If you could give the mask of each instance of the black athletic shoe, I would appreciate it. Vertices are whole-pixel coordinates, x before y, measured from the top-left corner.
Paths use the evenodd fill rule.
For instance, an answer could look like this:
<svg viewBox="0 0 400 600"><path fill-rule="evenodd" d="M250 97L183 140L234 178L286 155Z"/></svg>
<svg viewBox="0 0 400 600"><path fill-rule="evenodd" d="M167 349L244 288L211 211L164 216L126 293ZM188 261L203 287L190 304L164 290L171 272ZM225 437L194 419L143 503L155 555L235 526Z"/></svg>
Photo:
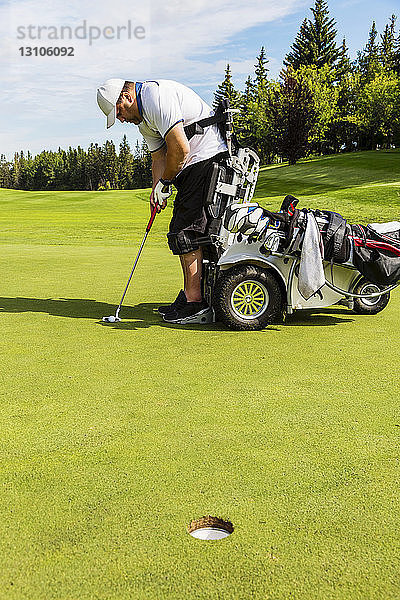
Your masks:
<svg viewBox="0 0 400 600"><path fill-rule="evenodd" d="M158 312L160 315L164 315L172 311L181 306L184 306L187 302L186 296L183 290L180 290L180 291L177 297L173 303L168 305L161 306L158 308Z"/></svg>
<svg viewBox="0 0 400 600"><path fill-rule="evenodd" d="M180 324L203 323L210 323L213 319L213 315L212 311L206 302L204 300L200 302L186 302L184 306L179 306L173 310L164 315L164 321L168 323Z"/></svg>

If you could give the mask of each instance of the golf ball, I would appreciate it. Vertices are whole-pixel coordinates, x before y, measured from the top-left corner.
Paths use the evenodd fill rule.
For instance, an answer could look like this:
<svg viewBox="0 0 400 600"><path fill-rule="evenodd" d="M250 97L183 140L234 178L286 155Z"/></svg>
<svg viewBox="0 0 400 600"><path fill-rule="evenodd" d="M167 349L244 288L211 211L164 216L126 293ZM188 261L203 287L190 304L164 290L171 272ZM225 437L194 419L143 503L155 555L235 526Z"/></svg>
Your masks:
<svg viewBox="0 0 400 600"><path fill-rule="evenodd" d="M115 320L115 316L109 316L108 319L109 322L115 322L116 318Z"/></svg>

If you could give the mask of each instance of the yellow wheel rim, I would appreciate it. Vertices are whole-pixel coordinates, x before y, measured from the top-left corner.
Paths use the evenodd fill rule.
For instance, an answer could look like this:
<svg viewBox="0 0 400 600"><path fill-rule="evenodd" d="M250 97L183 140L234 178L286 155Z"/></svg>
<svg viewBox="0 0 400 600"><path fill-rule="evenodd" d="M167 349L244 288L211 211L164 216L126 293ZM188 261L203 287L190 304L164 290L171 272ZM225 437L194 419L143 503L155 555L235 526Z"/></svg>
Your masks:
<svg viewBox="0 0 400 600"><path fill-rule="evenodd" d="M262 315L267 308L269 301L268 292L263 284L254 280L246 280L237 285L233 291L231 297L231 301L233 312L242 319L253 319Z"/></svg>

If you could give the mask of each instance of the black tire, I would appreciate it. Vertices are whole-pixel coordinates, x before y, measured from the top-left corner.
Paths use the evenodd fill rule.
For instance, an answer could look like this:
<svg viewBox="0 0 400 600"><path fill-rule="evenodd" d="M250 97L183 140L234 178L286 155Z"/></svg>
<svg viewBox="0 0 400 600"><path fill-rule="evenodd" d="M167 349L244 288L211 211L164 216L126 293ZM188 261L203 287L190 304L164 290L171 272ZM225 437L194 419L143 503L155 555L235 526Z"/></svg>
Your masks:
<svg viewBox="0 0 400 600"><path fill-rule="evenodd" d="M226 272L221 271L217 282L214 306L217 319L232 329L239 330L260 330L272 322L282 318L283 308L283 301L282 292L278 282L274 275L269 271L253 265L235 267Z"/></svg>
<svg viewBox="0 0 400 600"><path fill-rule="evenodd" d="M388 304L390 297L390 293L387 293L381 296L372 298L354 298L354 311L358 314L373 315L382 311ZM384 288L373 283L364 278L362 278L357 284L354 289L354 294L368 294L378 292Z"/></svg>

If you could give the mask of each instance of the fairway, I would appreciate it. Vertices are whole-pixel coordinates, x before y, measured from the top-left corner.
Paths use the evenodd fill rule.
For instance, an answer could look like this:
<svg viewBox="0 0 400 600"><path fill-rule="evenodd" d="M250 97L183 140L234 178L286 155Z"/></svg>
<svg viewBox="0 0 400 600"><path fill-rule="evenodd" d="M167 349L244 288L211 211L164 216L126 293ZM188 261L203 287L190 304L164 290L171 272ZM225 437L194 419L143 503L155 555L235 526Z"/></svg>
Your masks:
<svg viewBox="0 0 400 600"><path fill-rule="evenodd" d="M155 308L174 299L181 286L178 260L169 253L165 238L172 207L157 216L121 312L121 324L101 324L101 317L114 313L127 280L149 216L148 190L96 192L29 192L0 190L1 263L2 283L0 298L1 350L0 600L398 600L400 594L399 442L400 438L399 379L400 290L394 291L387 309L373 317L355 315L342 305L315 312L297 312L282 323L257 332L226 331L221 325L182 327L164 324ZM400 220L400 151L356 153L262 168L255 200L276 211L288 192L300 198L300 206L336 210L351 222ZM234 533L222 541L195 540L185 531L191 520L210 514L233 522Z"/></svg>

